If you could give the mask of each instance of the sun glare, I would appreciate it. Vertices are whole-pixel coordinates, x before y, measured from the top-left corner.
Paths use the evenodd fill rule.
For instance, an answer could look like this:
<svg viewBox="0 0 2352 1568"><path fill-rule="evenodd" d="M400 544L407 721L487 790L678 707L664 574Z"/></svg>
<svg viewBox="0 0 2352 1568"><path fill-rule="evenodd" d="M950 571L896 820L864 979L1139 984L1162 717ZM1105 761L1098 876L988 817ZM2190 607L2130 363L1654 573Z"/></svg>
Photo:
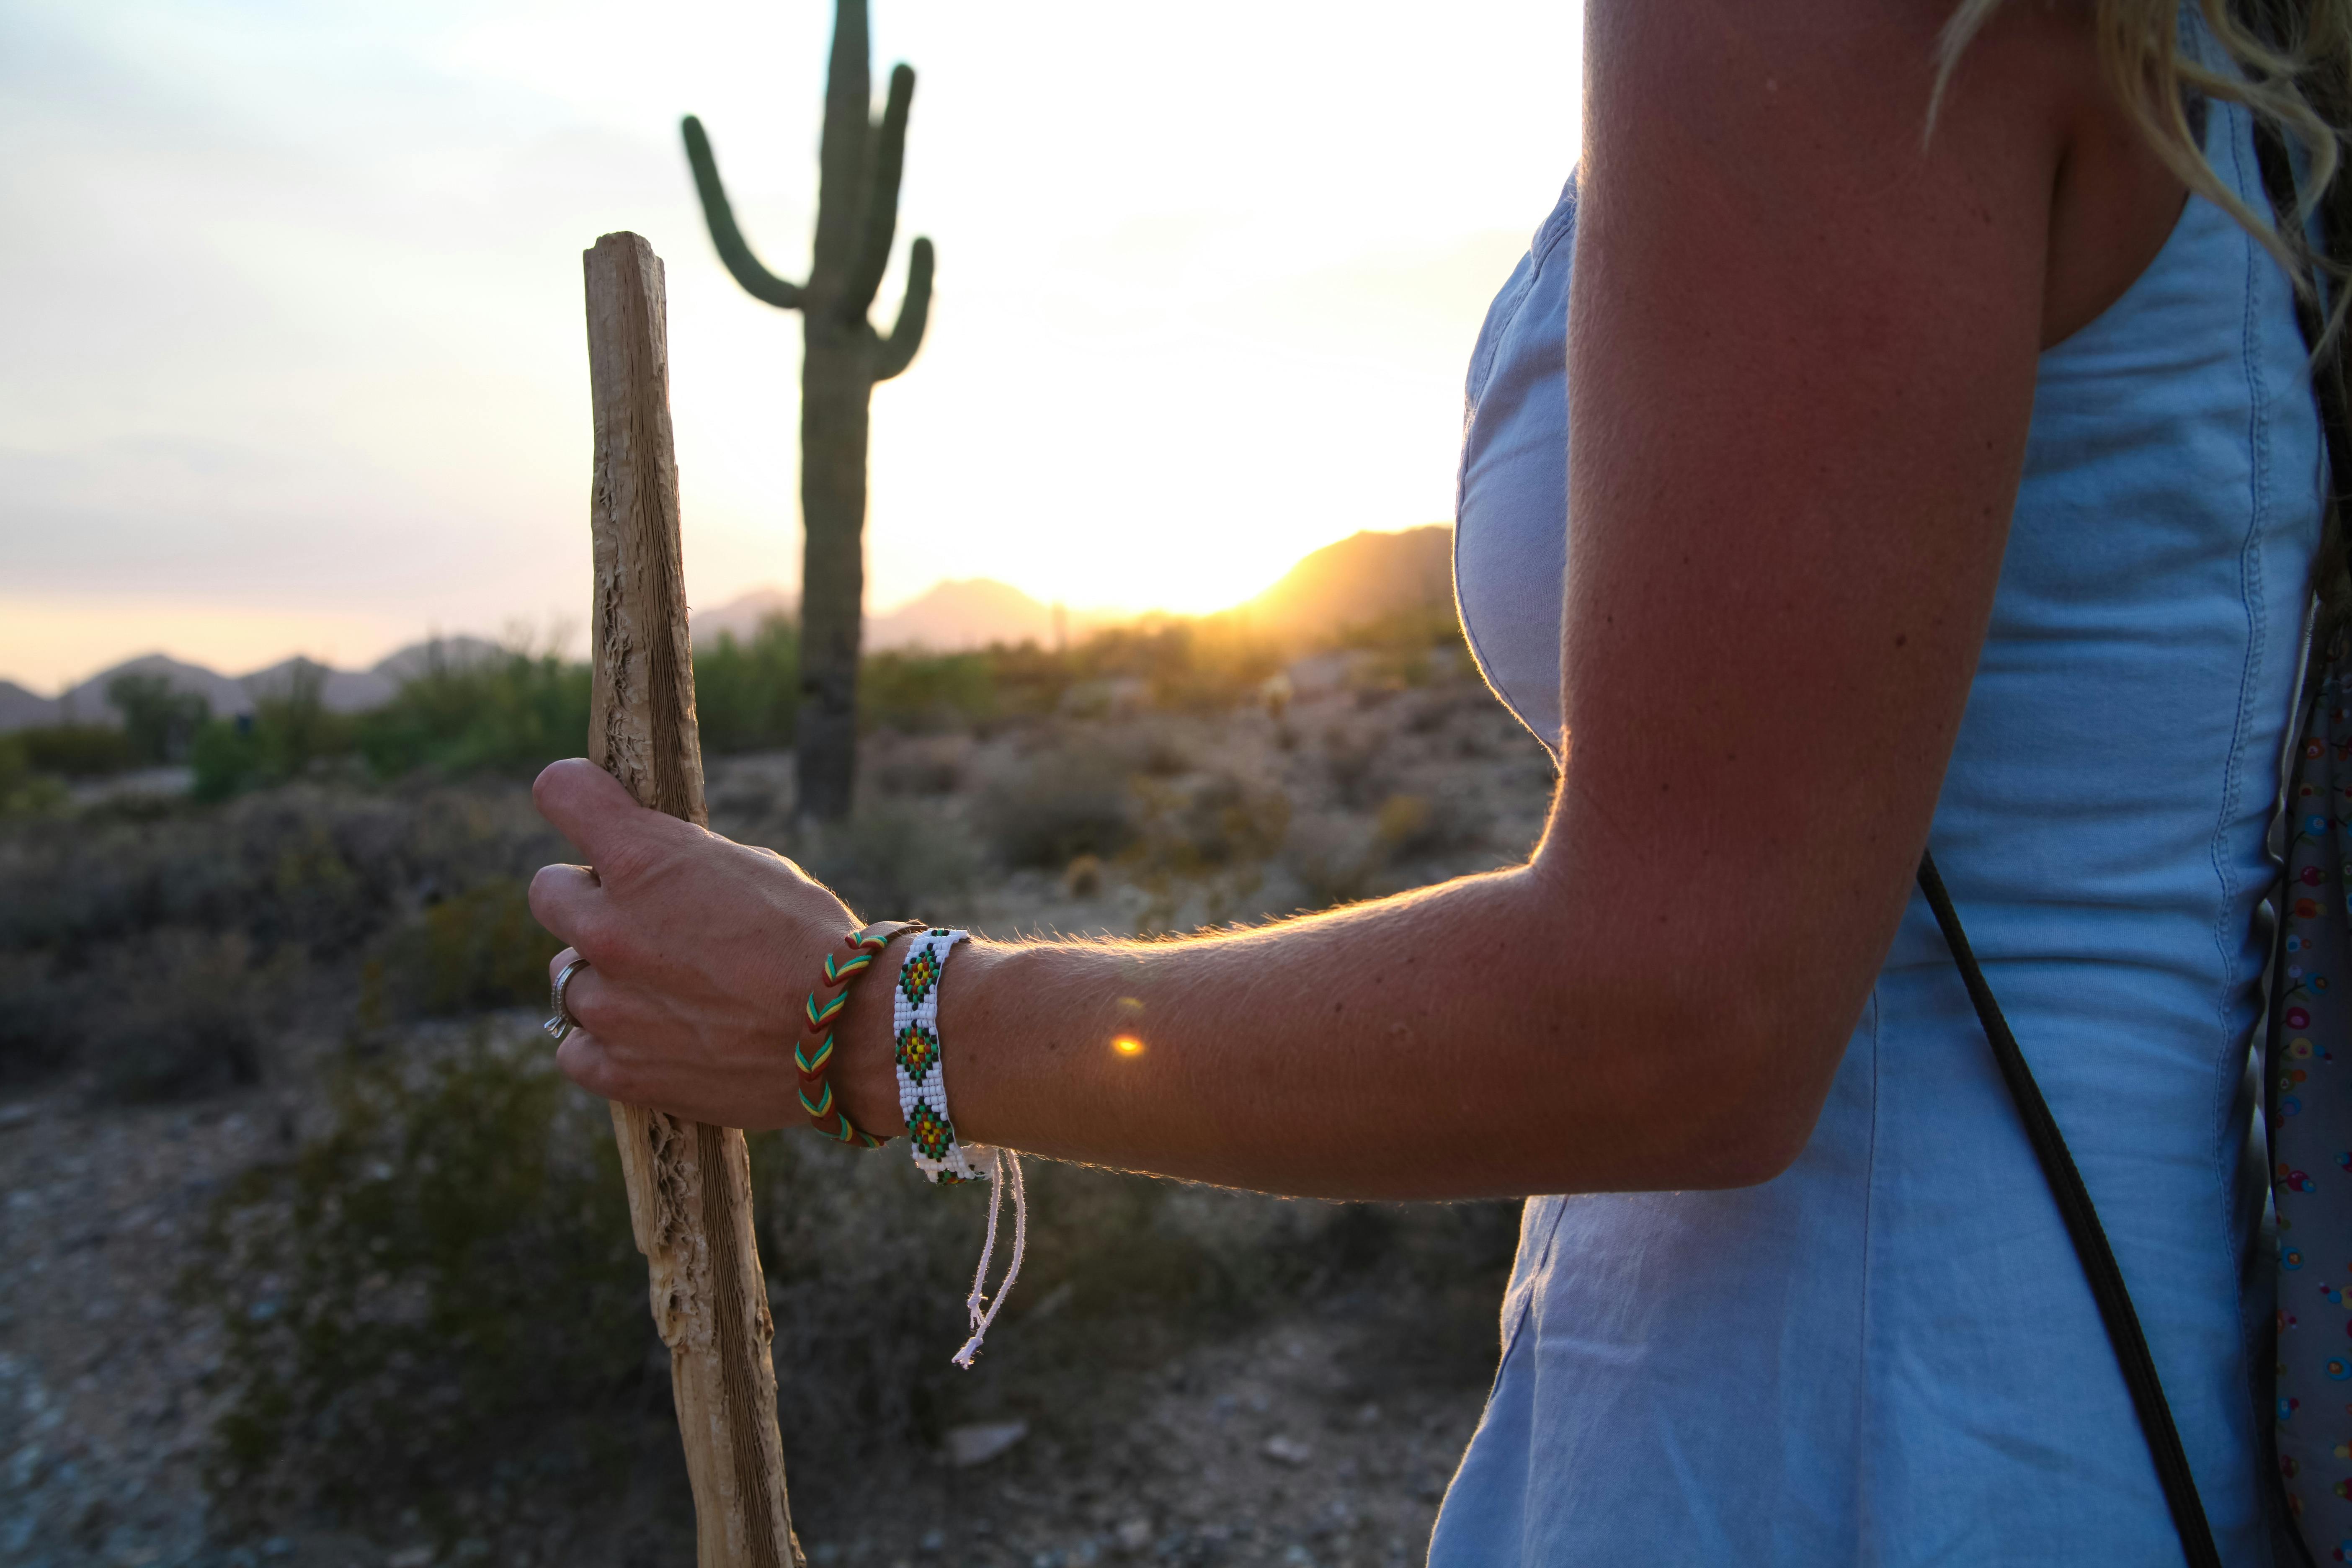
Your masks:
<svg viewBox="0 0 2352 1568"><path fill-rule="evenodd" d="M1117 1037L1112 1043L1113 1049L1119 1055L1131 1058L1141 1054L1145 1050L1144 1043L1138 1037L1130 1035Z"/></svg>

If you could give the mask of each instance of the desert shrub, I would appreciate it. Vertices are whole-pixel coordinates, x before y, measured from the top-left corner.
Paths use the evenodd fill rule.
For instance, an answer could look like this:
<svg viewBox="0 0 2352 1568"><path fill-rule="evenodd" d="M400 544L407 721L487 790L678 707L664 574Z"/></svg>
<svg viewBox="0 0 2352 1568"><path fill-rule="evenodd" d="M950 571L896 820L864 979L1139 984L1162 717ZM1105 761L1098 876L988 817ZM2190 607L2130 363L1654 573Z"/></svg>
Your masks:
<svg viewBox="0 0 2352 1568"><path fill-rule="evenodd" d="M137 763L130 738L125 729L103 724L63 724L22 729L5 739L20 751L23 765L34 771L71 778L104 776L124 771Z"/></svg>
<svg viewBox="0 0 2352 1568"><path fill-rule="evenodd" d="M210 716L209 702L200 695L175 689L165 677L153 674L123 674L108 682L105 700L121 715L126 739L134 762L150 766L184 761L195 735Z"/></svg>
<svg viewBox="0 0 2352 1568"><path fill-rule="evenodd" d="M861 727L869 730L887 727L910 734L969 728L992 720L999 712L992 652L942 654L904 651L883 651L869 656L861 663L858 700Z"/></svg>
<svg viewBox="0 0 2352 1568"><path fill-rule="evenodd" d="M317 1508L350 1525L382 1525L416 1507L447 1535L472 1522L448 1517L448 1500L464 1489L539 1489L583 1500L622 1473L630 1415L665 1402L667 1377L648 1370L657 1351L605 1111L567 1088L532 1048L505 1049L482 1032L447 1057L404 1073L389 1061L347 1067L333 1089L333 1126L287 1161L255 1166L221 1196L184 1292L218 1312L227 1396L207 1470L217 1510L226 1522L253 1521L287 1504Z"/></svg>
<svg viewBox="0 0 2352 1568"><path fill-rule="evenodd" d="M590 673L585 664L517 646L494 658L465 663L436 658L402 687L390 703L359 718L358 748L378 776L398 777L425 767L447 773L484 772L524 778L555 759L581 754L587 730Z"/></svg>
<svg viewBox="0 0 2352 1568"><path fill-rule="evenodd" d="M1388 669L1412 685L1421 685L1447 669L1469 668L1467 646L1457 612L1452 605L1406 607L1371 620L1346 626L1330 639L1331 646L1392 656Z"/></svg>
<svg viewBox="0 0 2352 1568"><path fill-rule="evenodd" d="M1196 899L1202 904L1205 922L1223 923L1262 885L1262 864L1281 847L1290 821L1290 801L1278 790L1256 788L1224 773L1213 773L1180 783L1140 777L1134 782L1139 832L1124 858L1130 877L1150 898L1139 921L1143 931L1175 930L1179 914Z"/></svg>
<svg viewBox="0 0 2352 1568"><path fill-rule="evenodd" d="M286 988L288 964L281 959L274 973L257 970L250 945L241 934L170 929L110 957L86 992L90 1000L87 1047L93 1059L99 1093L107 1100L136 1103L191 1098L258 1082L265 1071L265 1043L277 1023L273 1014Z"/></svg>
<svg viewBox="0 0 2352 1568"><path fill-rule="evenodd" d="M798 628L793 620L780 616L765 620L749 640L740 640L730 632L721 632L709 647L698 647L694 654L697 712L701 744L708 753L719 755L788 746L793 739L799 699Z"/></svg>
<svg viewBox="0 0 2352 1568"><path fill-rule="evenodd" d="M305 662L296 665L286 690L257 699L254 712L232 721L210 721L198 730L188 758L194 773L193 795L198 802L217 803L243 791L298 779L321 761L352 754L357 745L357 726L351 717L327 710L322 700L323 668Z"/></svg>
<svg viewBox="0 0 2352 1568"><path fill-rule="evenodd" d="M252 1079L302 973L320 964L343 978L306 1002L313 1022L331 1027L355 989L366 992L380 1019L535 999L545 984L539 966L553 946L530 921L520 890L530 871L565 852L520 790L438 787L412 793L355 793L301 786L253 793L215 809L176 808L148 819L80 812L67 833L24 822L0 828L0 1072L23 1076L64 1066L77 1047L88 1052L103 1092L141 1098L192 1092ZM378 961L372 988L349 984L363 957Z"/></svg>
<svg viewBox="0 0 2352 1568"><path fill-rule="evenodd" d="M0 819L38 816L56 810L68 798L63 785L55 778L32 767L19 735L0 735Z"/></svg>
<svg viewBox="0 0 2352 1568"><path fill-rule="evenodd" d="M37 1079L57 1069L68 1060L85 1031L81 988L71 976L58 974L55 962L46 954L0 953L0 1085Z"/></svg>
<svg viewBox="0 0 2352 1568"><path fill-rule="evenodd" d="M936 912L938 901L962 893L977 871L977 856L966 832L937 814L908 804L886 801L862 808L848 823L838 825L804 824L793 847L798 863L867 919L926 918L926 910Z"/></svg>
<svg viewBox="0 0 2352 1568"><path fill-rule="evenodd" d="M1151 617L1132 625L1098 631L1072 651L1068 661L1073 680L1141 679L1154 706L1179 711L1215 712L1255 700L1261 684L1281 666L1281 654L1273 644L1254 637L1236 618L1218 616L1197 619Z"/></svg>
<svg viewBox="0 0 2352 1568"><path fill-rule="evenodd" d="M1334 724L1325 734L1323 751L1324 768L1333 793L1345 806L1361 810L1386 797L1390 793L1390 774L1382 765L1387 743L1386 734L1373 727L1350 728Z"/></svg>
<svg viewBox="0 0 2352 1568"><path fill-rule="evenodd" d="M1387 796L1370 816L1323 814L1301 819L1290 831L1281 857L1313 904L1321 907L1354 901L1399 886L1401 878L1391 874L1403 861L1467 848L1483 840L1485 824L1472 812L1453 797L1399 793Z"/></svg>
<svg viewBox="0 0 2352 1568"><path fill-rule="evenodd" d="M992 645L988 650L997 713L1001 716L1037 716L1053 712L1061 705L1064 695L1076 677L1074 657L1066 651L1045 648L1032 640L1014 645Z"/></svg>
<svg viewBox="0 0 2352 1568"><path fill-rule="evenodd" d="M232 1531L303 1507L362 1528L385 1526L409 1509L446 1539L467 1533L545 1549L552 1510L583 1519L633 1465L675 1461L666 1363L652 1330L604 1108L562 1085L539 1050L476 1031L437 1058L347 1063L332 1089L332 1124L288 1159L252 1169L219 1199L184 1291L219 1318L223 1406L207 1469L218 1520ZM1487 1284L1508 1254L1510 1205L1367 1206L1294 1202L1032 1162L1029 1256L1008 1317L991 1340L982 1373L1021 1378L1173 1329L1220 1329L1376 1275ZM966 1331L962 1303L984 1222L986 1191L930 1188L904 1158L864 1155L803 1135L753 1137L752 1170L776 1337L782 1429L824 1436L793 1457L795 1479L818 1494L887 1453L933 1445L973 1385L948 1363ZM1063 1304L1050 1323L1024 1317L1047 1299Z"/></svg>
<svg viewBox="0 0 2352 1568"><path fill-rule="evenodd" d="M1384 800L1375 816L1373 835L1375 848L1384 862L1395 862L1461 849L1475 845L1482 838L1482 824L1456 795L1398 794Z"/></svg>
<svg viewBox="0 0 2352 1568"><path fill-rule="evenodd" d="M876 789L886 795L933 795L952 794L962 785L970 744L957 737L905 737L887 733L864 748L860 766Z"/></svg>
<svg viewBox="0 0 2352 1568"><path fill-rule="evenodd" d="M500 877L431 902L414 918L389 931L362 967L361 1023L373 1027L399 1017L439 1016L533 1003L547 993L548 964L561 946L532 917L527 900L528 884L519 878Z"/></svg>
<svg viewBox="0 0 2352 1568"><path fill-rule="evenodd" d="M1123 849L1133 834L1125 760L1099 747L1052 747L1031 754L1015 768L984 783L975 805L975 819L993 855L1007 866L1060 870L1079 854L1110 857Z"/></svg>

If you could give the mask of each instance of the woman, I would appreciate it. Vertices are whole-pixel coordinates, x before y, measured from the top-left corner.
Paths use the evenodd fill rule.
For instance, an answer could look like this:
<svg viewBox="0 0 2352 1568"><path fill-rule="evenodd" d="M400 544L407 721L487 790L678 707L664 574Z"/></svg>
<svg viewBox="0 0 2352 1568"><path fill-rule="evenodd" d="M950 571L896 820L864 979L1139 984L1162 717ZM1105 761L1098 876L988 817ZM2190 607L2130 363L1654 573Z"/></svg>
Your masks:
<svg viewBox="0 0 2352 1568"><path fill-rule="evenodd" d="M2322 504L2318 432L2287 273L2241 218L2263 208L2249 110L2216 97L2175 118L2162 42L2234 73L2212 26L2158 0L1948 9L1932 0L1595 0L1587 21L1586 138L1578 187L1497 303L1475 364L1459 545L1464 616L1491 680L1562 758L1548 833L1528 865L1260 930L1160 944L975 942L956 952L939 993L953 1122L966 1140L1209 1182L1360 1199L1551 1194L1528 1204L1496 1388L1432 1543L1437 1563L2166 1562L2179 1552L2114 1353L1913 870L1930 844L2084 1175L2135 1297L2225 1562L2271 1561L2257 1405L2261 1178L2245 1070L2263 958L2256 911L2274 873L2264 851ZM821 952L858 918L783 861L639 810L601 773L572 762L541 775L540 805L595 866L542 871L533 908L582 956L562 1068L593 1092L753 1128L799 1121L784 1039ZM885 988L862 987L838 1036L835 1087L859 1126L899 1131Z"/></svg>

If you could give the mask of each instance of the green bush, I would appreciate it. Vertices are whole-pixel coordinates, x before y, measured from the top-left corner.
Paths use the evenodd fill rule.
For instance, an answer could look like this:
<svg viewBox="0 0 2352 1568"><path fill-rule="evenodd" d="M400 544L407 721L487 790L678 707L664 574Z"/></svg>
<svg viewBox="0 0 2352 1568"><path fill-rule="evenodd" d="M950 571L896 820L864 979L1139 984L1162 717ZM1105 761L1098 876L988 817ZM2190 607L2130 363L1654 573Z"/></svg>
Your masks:
<svg viewBox="0 0 2352 1568"><path fill-rule="evenodd" d="M197 1092L250 1079L268 1064L267 1047L295 1014L330 1033L351 1020L354 995L365 995L377 1022L538 999L552 943L528 916L522 888L537 867L567 852L517 787L438 786L415 791L341 792L304 784L251 793L215 808L175 808L145 817L85 810L62 832L45 821L0 824L0 1074L22 1077L66 1066L73 1051L83 1051L105 1092L135 1099ZM290 989L316 965L316 993Z"/></svg>
<svg viewBox="0 0 2352 1568"><path fill-rule="evenodd" d="M356 743L372 769L380 777L399 777L424 768L452 774L482 772L526 778L553 760L582 753L588 724L590 674L587 665L565 660L554 653L511 648L494 658L463 665L435 658L422 673L404 683L391 703L358 718Z"/></svg>
<svg viewBox="0 0 2352 1568"><path fill-rule="evenodd" d="M866 918L926 918L925 910L937 911L940 900L962 893L978 871L977 858L967 837L932 812L901 802L885 802L863 807L846 825L805 824L793 849L805 868L857 911L873 911Z"/></svg>
<svg viewBox="0 0 2352 1568"><path fill-rule="evenodd" d="M23 765L36 772L68 777L98 777L122 772L137 763L126 730L103 724L62 724L22 729L6 739L21 751Z"/></svg>
<svg viewBox="0 0 2352 1568"><path fill-rule="evenodd" d="M1134 782L1139 832L1125 858L1131 878L1150 898L1139 918L1139 929L1150 932L1179 930L1179 918L1196 899L1203 923L1217 924L1231 919L1263 883L1263 864L1282 847L1291 817L1289 798L1277 790L1255 787L1227 774L1214 773L1183 784L1142 777Z"/></svg>
<svg viewBox="0 0 2352 1568"><path fill-rule="evenodd" d="M416 1507L447 1537L484 1522L449 1517L449 1499L528 1486L584 1502L622 1477L630 1416L662 1400L667 1381L646 1376L656 1342L604 1109L567 1089L536 1049L501 1050L480 1032L450 1058L404 1075L388 1063L349 1068L334 1088L334 1126L288 1161L254 1167L221 1197L184 1291L219 1312L229 1397L207 1473L223 1520L250 1524L288 1505L320 1508L348 1524L384 1526Z"/></svg>
<svg viewBox="0 0 2352 1568"><path fill-rule="evenodd" d="M869 729L887 727L907 733L926 733L983 725L1000 713L995 675L998 650L945 655L888 650L867 656L861 665L858 697L862 727Z"/></svg>
<svg viewBox="0 0 2352 1568"><path fill-rule="evenodd" d="M53 960L42 954L0 953L0 1085L37 1079L65 1064L85 1034L81 988L71 975L58 973Z"/></svg>
<svg viewBox="0 0 2352 1568"><path fill-rule="evenodd" d="M194 1098L257 1082L264 1076L266 1040L274 1031L292 970L299 961L288 952L272 966L256 966L250 945L241 935L173 929L110 956L95 977L100 983L85 1047L93 1059L99 1092L106 1099L130 1104Z"/></svg>
<svg viewBox="0 0 2352 1568"><path fill-rule="evenodd" d="M527 902L528 884L520 878L499 878L428 905L418 917L394 929L362 968L362 1022L373 1026L397 1016L438 1016L532 1003L546 995L549 963L561 946L532 917Z"/></svg>
<svg viewBox="0 0 2352 1568"><path fill-rule="evenodd" d="M1078 854L1110 857L1124 848L1133 835L1126 768L1121 760L1098 748L1055 748L1034 753L1013 773L992 780L982 788L974 816L996 858L1007 866L1062 870Z"/></svg>
<svg viewBox="0 0 2352 1568"><path fill-rule="evenodd" d="M780 616L765 620L749 641L739 641L731 632L720 632L712 647L696 648L693 659L698 730L703 749L711 755L782 748L792 744L799 697L798 629L794 621Z"/></svg>
<svg viewBox="0 0 2352 1568"><path fill-rule="evenodd" d="M36 816L54 810L68 799L64 786L54 777L35 768L28 759L27 749L18 734L0 735L0 819Z"/></svg>
<svg viewBox="0 0 2352 1568"><path fill-rule="evenodd" d="M129 748L136 763L160 765L183 762L195 735L210 716L210 704L203 696L175 689L166 677L151 674L126 674L115 677L107 686L106 700L121 714Z"/></svg>
<svg viewBox="0 0 2352 1568"><path fill-rule="evenodd" d="M357 745L357 727L352 719L326 709L322 700L324 669L307 661L295 665L287 690L258 699L253 713L232 721L209 721L198 731L191 750L194 797L201 802L217 802L247 789L286 782L302 775L317 763L351 754Z"/></svg>
<svg viewBox="0 0 2352 1568"><path fill-rule="evenodd" d="M558 1541L551 1519L585 1529L631 1470L677 1462L666 1359L654 1334L604 1109L561 1084L536 1042L508 1046L478 1029L439 1060L349 1063L333 1089L333 1124L288 1160L254 1168L218 1200L184 1293L219 1316L224 1406L207 1470L218 1520L233 1531L310 1510L360 1529L386 1528L410 1509L444 1539L481 1536L499 1560ZM1167 1344L1168 1330L1225 1328L1374 1271L1427 1283L1493 1282L1510 1251L1513 1205L1370 1206L1298 1203L1032 1162L1029 1253L1011 1310L971 1380L948 1364L966 1331L962 1304L985 1215L985 1191L932 1189L903 1156L860 1154L806 1136L765 1134L751 1139L752 1176L776 1335L779 1415L803 1497L849 1496L875 1462L933 1446L974 1400ZM1471 1341L1491 1357L1491 1318L1472 1314ZM1048 1299L1064 1308L1050 1322L1024 1315Z"/></svg>

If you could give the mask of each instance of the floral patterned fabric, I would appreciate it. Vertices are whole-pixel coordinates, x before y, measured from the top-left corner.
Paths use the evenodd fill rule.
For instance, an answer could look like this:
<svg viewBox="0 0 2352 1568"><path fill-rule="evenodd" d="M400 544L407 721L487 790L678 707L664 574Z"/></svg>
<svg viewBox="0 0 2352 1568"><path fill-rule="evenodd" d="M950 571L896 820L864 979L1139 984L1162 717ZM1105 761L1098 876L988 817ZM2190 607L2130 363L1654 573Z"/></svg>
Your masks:
<svg viewBox="0 0 2352 1568"><path fill-rule="evenodd" d="M2269 1113L2278 1239L2277 1452L2288 1505L2315 1561L2352 1563L2352 1018L2345 987L2352 983L2352 634L2336 632L2299 740L2287 812L2288 853L2280 901L2284 928L2272 1007Z"/></svg>

